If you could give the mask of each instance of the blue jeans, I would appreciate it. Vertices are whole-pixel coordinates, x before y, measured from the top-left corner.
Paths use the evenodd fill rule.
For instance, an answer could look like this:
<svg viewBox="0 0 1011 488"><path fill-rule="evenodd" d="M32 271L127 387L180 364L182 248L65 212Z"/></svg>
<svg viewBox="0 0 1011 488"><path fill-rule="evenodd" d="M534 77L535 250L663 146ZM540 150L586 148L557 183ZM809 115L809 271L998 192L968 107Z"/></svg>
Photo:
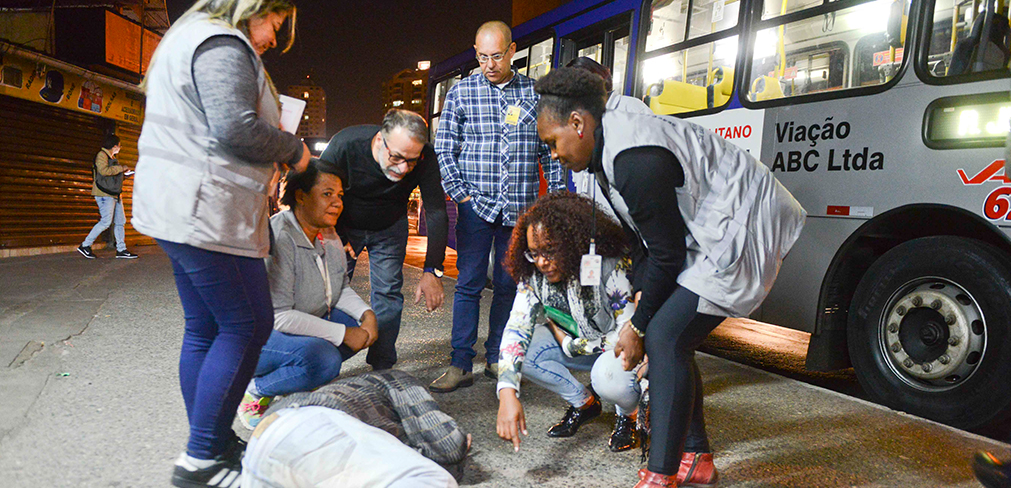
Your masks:
<svg viewBox="0 0 1011 488"><path fill-rule="evenodd" d="M263 259L242 257L200 249L192 246L157 240L170 259L185 316L185 328L179 365L179 377L190 426L190 434L187 451L192 457L210 459L223 452L236 437L231 427L239 403L256 367L261 348L267 341L273 326L273 312L266 270Z"/></svg>
<svg viewBox="0 0 1011 488"><path fill-rule="evenodd" d="M267 342L262 349L253 380L255 392L262 396L270 396L283 395L301 391L308 391L328 383L339 375L342 362L355 354L343 344L339 347L324 339L317 337L288 334L273 329ZM333 308L325 319L351 327L356 327L359 323L345 313Z"/></svg>
<svg viewBox="0 0 1011 488"><path fill-rule="evenodd" d="M476 354L474 346L477 341L481 293L486 283L489 254L494 244L496 258L493 273L493 296L490 313L488 338L484 345L486 352L486 359L489 364L496 364L503 332L516 292L516 284L502 266L502 260L506 253L513 228L503 224L501 215L492 223L486 222L474 212L472 201L458 205L458 215L456 224L458 280L456 285L453 307L452 346L451 365L468 372L472 370L472 362Z"/></svg>
<svg viewBox="0 0 1011 488"><path fill-rule="evenodd" d="M346 236L356 255L364 249L368 250L370 269L371 307L376 315L379 335L375 343L370 346L365 361L376 370L391 369L397 361L395 345L400 330L404 298L402 293L403 279L403 270L408 240L408 220L406 215L387 229L376 231L345 229ZM353 274L356 260L348 260L349 275Z"/></svg>
<svg viewBox="0 0 1011 488"><path fill-rule="evenodd" d="M524 376L540 386L558 394L571 405L578 408L586 404L591 398L589 391L571 374L570 370L592 371L591 380L593 387L604 401L615 404L617 415L628 415L636 411L641 393L635 371L624 371L620 361L614 357L612 350L597 354L571 357L566 356L560 346L547 326L538 325L529 344L522 371Z"/></svg>
<svg viewBox="0 0 1011 488"><path fill-rule="evenodd" d="M598 355L577 356L570 358L563 353L560 346L547 326L537 325L527 349L526 357L523 363L522 370L524 377L544 388L556 393L572 406L581 407L590 399L591 395L584 385L573 376L569 369L590 371Z"/></svg>
<svg viewBox="0 0 1011 488"><path fill-rule="evenodd" d="M90 247L99 236L103 232L108 229L110 225L115 224L114 231L117 251L122 251L126 250L125 236L125 216L123 204L120 198L95 196L99 208L100 216L99 222L95 225L81 245L84 247Z"/></svg>

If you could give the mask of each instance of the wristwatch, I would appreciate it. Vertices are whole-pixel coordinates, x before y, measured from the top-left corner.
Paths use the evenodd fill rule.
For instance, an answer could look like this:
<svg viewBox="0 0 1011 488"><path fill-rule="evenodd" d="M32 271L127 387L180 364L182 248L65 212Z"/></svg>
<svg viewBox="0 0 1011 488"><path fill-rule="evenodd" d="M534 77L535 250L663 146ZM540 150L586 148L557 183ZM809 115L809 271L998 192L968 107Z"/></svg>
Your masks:
<svg viewBox="0 0 1011 488"><path fill-rule="evenodd" d="M444 274L443 270L437 268L431 267L427 267L423 269L424 274L425 273L431 273L438 278L442 278Z"/></svg>

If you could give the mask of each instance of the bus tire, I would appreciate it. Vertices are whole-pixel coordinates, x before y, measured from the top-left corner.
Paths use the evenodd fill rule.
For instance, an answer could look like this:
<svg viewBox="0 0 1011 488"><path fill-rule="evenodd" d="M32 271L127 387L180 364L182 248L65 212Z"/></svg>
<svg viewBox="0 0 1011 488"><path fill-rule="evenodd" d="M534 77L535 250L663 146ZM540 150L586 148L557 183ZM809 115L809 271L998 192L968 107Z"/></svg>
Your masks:
<svg viewBox="0 0 1011 488"><path fill-rule="evenodd" d="M1008 330L1011 319L1011 264L995 246L973 239L949 236L916 238L892 248L873 263L856 288L848 317L848 350L859 382L874 402L964 429L979 427L1007 416L1011 393L1007 382L1011 375L1011 335Z"/></svg>

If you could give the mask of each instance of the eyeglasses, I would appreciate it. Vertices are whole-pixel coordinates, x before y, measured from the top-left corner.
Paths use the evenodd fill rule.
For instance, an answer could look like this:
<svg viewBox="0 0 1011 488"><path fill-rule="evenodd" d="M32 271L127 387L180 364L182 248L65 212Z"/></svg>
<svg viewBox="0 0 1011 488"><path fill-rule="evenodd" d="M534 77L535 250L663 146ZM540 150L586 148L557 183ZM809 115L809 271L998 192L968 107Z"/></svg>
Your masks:
<svg viewBox="0 0 1011 488"><path fill-rule="evenodd" d="M523 254L526 260L531 263L536 263L538 258L543 258L547 262L552 262L554 259L554 252L536 251L527 249Z"/></svg>
<svg viewBox="0 0 1011 488"><path fill-rule="evenodd" d="M475 57L481 64L485 64L492 60L499 62L503 60L505 56L505 53L498 53L491 55L479 54Z"/></svg>
<svg viewBox="0 0 1011 488"><path fill-rule="evenodd" d="M389 161L394 165L406 164L410 167L414 167L420 160L422 156L420 155L414 158L407 158L401 155L393 153L390 149L386 141L385 142L385 137L381 137L384 146L389 154Z"/></svg>

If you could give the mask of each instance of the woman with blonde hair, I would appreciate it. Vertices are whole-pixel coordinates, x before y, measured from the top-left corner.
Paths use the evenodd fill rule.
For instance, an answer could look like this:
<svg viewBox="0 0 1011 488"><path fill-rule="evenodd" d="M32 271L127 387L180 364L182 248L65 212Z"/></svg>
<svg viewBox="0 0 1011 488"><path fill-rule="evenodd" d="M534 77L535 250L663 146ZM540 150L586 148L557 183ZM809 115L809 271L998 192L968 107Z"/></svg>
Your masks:
<svg viewBox="0 0 1011 488"><path fill-rule="evenodd" d="M244 445L231 429L236 409L255 369L261 349L273 329L273 312L264 260L270 247L268 189L276 166L285 165L300 171L306 167L311 153L298 138L279 129L281 109L277 93L265 70L260 55L277 45L277 33L287 22L285 51L293 41L296 8L290 0L202 0L195 3L166 34L156 52L143 84L147 97L134 190L133 227L154 238L170 258L185 316L185 330L179 366L179 377L190 427L187 449L176 461L171 484L181 487L238 487Z"/></svg>

